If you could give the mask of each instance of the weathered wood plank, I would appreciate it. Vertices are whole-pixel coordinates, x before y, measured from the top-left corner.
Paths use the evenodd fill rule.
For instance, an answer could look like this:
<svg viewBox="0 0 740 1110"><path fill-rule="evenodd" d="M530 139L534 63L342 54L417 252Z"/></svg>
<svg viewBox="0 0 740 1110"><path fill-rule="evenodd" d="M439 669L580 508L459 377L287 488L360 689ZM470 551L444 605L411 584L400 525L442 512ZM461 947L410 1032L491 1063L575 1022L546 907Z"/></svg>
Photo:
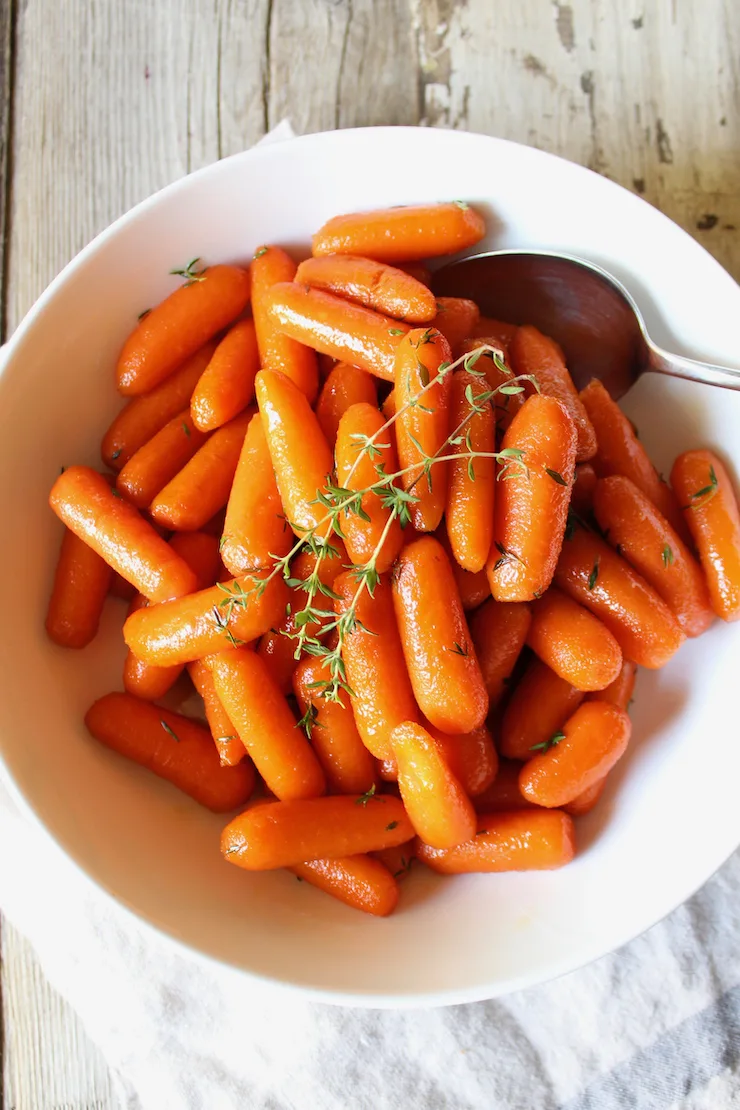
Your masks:
<svg viewBox="0 0 740 1110"><path fill-rule="evenodd" d="M14 70L12 52L15 34L16 0L6 0L0 6L0 342L4 342L6 323L7 259L9 224L9 203L12 175L12 135L14 92Z"/></svg>

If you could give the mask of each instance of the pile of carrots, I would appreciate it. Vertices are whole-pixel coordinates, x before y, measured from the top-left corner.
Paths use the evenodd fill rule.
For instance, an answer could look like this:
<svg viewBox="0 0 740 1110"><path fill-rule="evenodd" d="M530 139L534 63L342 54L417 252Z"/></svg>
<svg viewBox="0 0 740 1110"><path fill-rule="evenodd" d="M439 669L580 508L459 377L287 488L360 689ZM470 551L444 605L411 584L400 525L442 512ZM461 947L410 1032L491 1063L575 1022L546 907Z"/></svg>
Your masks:
<svg viewBox="0 0 740 1110"><path fill-rule="evenodd" d="M218 814L238 810L221 833L224 859L246 870L282 868L366 913L389 914L413 859L443 874L560 867L575 854L574 819L592 810L630 739L629 706L637 667L662 668L687 638L702 634L715 618L740 618L740 516L727 470L710 450L692 450L677 458L668 483L658 476L628 419L596 379L578 394L557 343L533 328L482 317L473 301L433 297L426 261L474 246L486 233L480 214L457 202L341 216L328 221L313 238L312 256L298 264L279 246L260 246L249 266L188 264L174 293L142 316L121 350L115 377L126 404L102 438L103 472L72 465L55 480L49 502L65 528L47 619L47 634L62 647L81 649L94 639L107 595L129 600L123 688L94 702L84 720L93 738L155 772ZM204 720L174 711L194 688L203 700ZM353 506L332 519L328 507L354 495ZM330 676L325 655L334 646L338 661Z"/></svg>

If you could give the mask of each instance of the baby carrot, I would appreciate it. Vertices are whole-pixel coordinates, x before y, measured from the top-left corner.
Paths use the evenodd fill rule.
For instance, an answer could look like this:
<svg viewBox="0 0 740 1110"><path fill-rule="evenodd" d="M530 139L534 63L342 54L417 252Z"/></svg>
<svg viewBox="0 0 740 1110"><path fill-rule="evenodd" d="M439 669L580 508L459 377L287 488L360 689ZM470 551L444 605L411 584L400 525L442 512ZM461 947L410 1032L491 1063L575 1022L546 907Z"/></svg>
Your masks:
<svg viewBox="0 0 740 1110"><path fill-rule="evenodd" d="M352 706L358 731L366 747L377 759L391 758L390 735L394 728L405 721L418 720L418 713L406 667L394 611L391 590L386 578L382 578L371 597L367 590L360 592L356 608L356 623L353 631L343 641L342 654L348 684L353 692ZM336 578L333 588L341 597L334 605L338 614L346 612L357 592L358 586L355 576L348 572Z"/></svg>
<svg viewBox="0 0 740 1110"><path fill-rule="evenodd" d="M555 808L569 803L602 780L623 754L629 741L631 730L630 720L626 713L613 704L593 700L583 703L563 726L556 742L537 754L525 764L520 773L520 787L525 797L539 805L549 808Z"/></svg>
<svg viewBox="0 0 740 1110"><path fill-rule="evenodd" d="M320 684L329 677L320 659L309 656L300 662L293 675L293 691L306 721L306 729L313 748L325 773L330 792L343 794L366 793L376 781L373 757L362 742L355 723L349 697L345 691L339 691L339 701L331 701L322 696Z"/></svg>
<svg viewBox="0 0 740 1110"><path fill-rule="evenodd" d="M250 273L242 268L230 265L218 265L201 270L142 318L123 346L116 369L117 385L120 392L127 395L136 395L148 392L157 386L218 332L241 314L250 298Z"/></svg>
<svg viewBox="0 0 740 1110"><path fill-rule="evenodd" d="M334 254L308 259L300 264L295 279L297 283L324 290L388 315L415 324L426 324L433 319L437 310L435 298L430 289L400 269L367 258L342 254Z"/></svg>
<svg viewBox="0 0 740 1110"><path fill-rule="evenodd" d="M556 674L540 660L534 659L529 665L513 694L504 712L498 746L500 754L508 758L522 760L530 759L536 751L549 745L564 723L584 699L584 693L578 690Z"/></svg>
<svg viewBox="0 0 740 1110"><path fill-rule="evenodd" d="M96 740L167 780L201 804L217 813L226 812L246 803L254 788L254 773L248 762L235 767L221 767L209 732L199 723L181 715L123 693L111 693L95 701L85 716L86 727Z"/></svg>
<svg viewBox="0 0 740 1110"><path fill-rule="evenodd" d="M515 375L531 375L535 378L540 391L545 395L553 397L562 403L573 421L577 434L577 459L580 463L593 457L597 449L597 436L583 401L579 396L570 376L560 347L551 339L529 325L517 329L509 348L511 363Z"/></svg>
<svg viewBox="0 0 740 1110"><path fill-rule="evenodd" d="M192 458L206 441L206 435L194 426L189 409L178 414L134 454L119 473L116 483L117 488L127 500L141 509L147 508L155 498Z"/></svg>
<svg viewBox="0 0 740 1110"><path fill-rule="evenodd" d="M480 794L474 798L474 804L477 811L486 814L503 810L511 810L533 808L534 804L523 796L519 787L519 774L522 766L521 761L500 759L497 773L492 783Z"/></svg>
<svg viewBox="0 0 740 1110"><path fill-rule="evenodd" d="M671 481L680 499L686 521L698 550L702 567L706 577L713 609L725 622L740 619L740 513L730 477L719 457L707 450L685 452L675 461L671 475Z"/></svg>
<svg viewBox="0 0 740 1110"><path fill-rule="evenodd" d="M500 349L505 356L517 330L517 325L489 317L481 316L471 332L471 338L476 339L480 342L486 342Z"/></svg>
<svg viewBox="0 0 740 1110"><path fill-rule="evenodd" d="M463 607L466 612L476 609L492 595L488 576L485 569L475 573L468 572L457 563L452 550L444 521L435 532L435 537L440 543L448 556ZM405 545L420 537L419 534L408 525L404 530L404 537Z"/></svg>
<svg viewBox="0 0 740 1110"><path fill-rule="evenodd" d="M619 674L613 682L603 690L591 692L586 696L585 700L593 700L606 701L626 711L631 700L636 680L637 665L630 660L624 660Z"/></svg>
<svg viewBox="0 0 740 1110"><path fill-rule="evenodd" d="M396 412L396 402L395 389L391 389L382 404L381 409L386 420L388 420L395 416Z"/></svg>
<svg viewBox="0 0 740 1110"><path fill-rule="evenodd" d="M600 528L610 543L645 579L663 599L675 615L683 631L689 636L696 636L705 631L714 618L706 583L699 564L682 540L652 502L626 477L614 475L597 481L593 498L593 509Z"/></svg>
<svg viewBox="0 0 740 1110"><path fill-rule="evenodd" d="M390 428L378 436L371 451L363 450L361 437L373 437L384 427L384 418L376 406L360 403L349 408L341 418L336 445L336 469L338 485L351 491L367 489L378 481L377 467L382 465L386 474L395 473L399 468ZM360 507L363 516L351 510L342 516L340 522L350 560L355 564L363 564L374 558L376 570L381 574L389 569L402 545L403 537L400 522L384 504L376 492L368 492L362 497Z"/></svg>
<svg viewBox="0 0 740 1110"><path fill-rule="evenodd" d="M488 711L488 697L448 558L441 546L433 537L425 536L404 548L399 555L393 575L393 600L406 664L417 703L428 720L442 731L455 734L468 732L482 725Z"/></svg>
<svg viewBox="0 0 740 1110"><path fill-rule="evenodd" d="M112 573L109 591L110 596L123 600L130 603L136 595L135 587L128 582L117 572Z"/></svg>
<svg viewBox="0 0 740 1110"><path fill-rule="evenodd" d="M486 790L496 776L498 767L498 756L490 733L484 725L468 733L456 735L446 734L435 728L427 722L426 730L436 742L451 772L459 781L465 793L472 798Z"/></svg>
<svg viewBox="0 0 740 1110"><path fill-rule="evenodd" d="M108 564L83 540L65 527L55 572L53 588L47 611L45 628L50 639L62 647L81 649L91 642L96 636L105 599L111 583L112 573Z"/></svg>
<svg viewBox="0 0 740 1110"><path fill-rule="evenodd" d="M251 266L252 280L252 309L262 369L284 373L307 397L312 405L318 393L319 379L317 355L310 347L283 333L276 325L269 308L272 287L278 283L293 282L297 268L296 262L282 248L274 246L262 246L256 252Z"/></svg>
<svg viewBox="0 0 740 1110"><path fill-rule="evenodd" d="M524 646L532 618L530 606L526 604L500 602L490 599L469 618L469 628L489 698L489 709L494 708L502 698L509 678Z"/></svg>
<svg viewBox="0 0 740 1110"><path fill-rule="evenodd" d="M594 379L581 391L580 396L597 435L598 451L592 462L598 478L619 474L629 478L657 507L661 513L685 541L688 537L677 499L670 487L660 478L638 438L634 427L598 379Z"/></svg>
<svg viewBox="0 0 740 1110"><path fill-rule="evenodd" d="M202 659L188 663L187 669L196 690L203 700L206 718L222 766L234 766L245 758L246 750L216 692L214 680L207 661Z"/></svg>
<svg viewBox="0 0 740 1110"><path fill-rule="evenodd" d="M607 774L593 784L592 786L585 790L566 805L562 807L565 812L573 817L580 817L591 811L599 801L604 791L609 776Z"/></svg>
<svg viewBox="0 0 740 1110"><path fill-rule="evenodd" d="M66 469L56 480L50 494L50 505L58 517L83 541L151 601L156 602L187 594L195 588L195 575L181 557L176 554L134 507L123 500L112 490L106 478L88 467L74 466Z"/></svg>
<svg viewBox="0 0 740 1110"><path fill-rule="evenodd" d="M202 375L191 398L191 412L194 423L202 432L212 431L236 417L254 397L254 379L260 367L254 321L248 318L235 324L217 346L212 358Z"/></svg>
<svg viewBox="0 0 740 1110"><path fill-rule="evenodd" d="M576 466L570 505L572 509L581 516L585 516L592 510L593 495L597 480L597 475L591 462L584 462Z"/></svg>
<svg viewBox="0 0 740 1110"><path fill-rule="evenodd" d="M434 329L415 329L405 336L397 349L395 363L397 419L395 423L396 441L400 467L408 471L401 476L401 484L406 491L411 491L417 500L409 506L412 524L419 531L434 531L441 521L446 502L448 462L437 462L427 476L423 472L424 458L445 452L444 445L449 433L449 405L451 373L443 367L451 361L450 348L443 336Z"/></svg>
<svg viewBox="0 0 740 1110"><path fill-rule="evenodd" d="M209 660L216 692L246 749L269 790L281 799L312 798L324 793L325 781L323 771L303 732L296 725L295 719L285 698L272 679L263 661L249 647L219 653ZM276 866L282 866L330 854L319 851ZM353 854L349 851L336 854Z"/></svg>
<svg viewBox="0 0 740 1110"><path fill-rule="evenodd" d="M373 857L383 864L395 880L400 881L407 877L415 860L414 850L416 841L412 839L405 843L373 853Z"/></svg>
<svg viewBox="0 0 740 1110"><path fill-rule="evenodd" d="M425 286L430 287L432 278L431 271L427 266L420 262L395 262L395 266L418 281Z"/></svg>
<svg viewBox="0 0 740 1110"><path fill-rule="evenodd" d="M437 329L446 339L455 358L460 355L462 344L471 336L472 332L480 317L480 313L477 305L473 301L462 298L448 297L439 297L436 301L436 313L433 318L431 326Z"/></svg>
<svg viewBox="0 0 740 1110"><path fill-rule="evenodd" d="M256 639L280 619L287 601L288 590L280 575L270 578L268 571L257 571L171 601L141 609L128 618L124 626L124 639L133 652L145 662L165 666L185 663Z"/></svg>
<svg viewBox="0 0 740 1110"><path fill-rule="evenodd" d="M323 291L292 283L282 282L272 287L266 297L266 311L273 326L290 338L305 344L320 352L357 366L385 380L392 381L395 350L400 340L409 330L408 324Z"/></svg>
<svg viewBox="0 0 740 1110"><path fill-rule="evenodd" d="M348 795L272 802L249 809L231 821L222 832L221 851L228 862L248 870L266 870L299 865L307 860L338 858L376 850L402 843L413 837L413 829L400 800L391 795Z"/></svg>
<svg viewBox="0 0 740 1110"><path fill-rule="evenodd" d="M249 410L216 430L186 464L152 501L150 511L152 517L162 525L176 531L191 531L201 529L228 500L248 425L255 411Z"/></svg>
<svg viewBox="0 0 740 1110"><path fill-rule="evenodd" d="M339 362L333 368L325 380L315 408L316 416L330 446L334 446L341 417L353 405L363 402L377 409L377 389L374 377L366 371L344 362Z"/></svg>
<svg viewBox="0 0 740 1110"><path fill-rule="evenodd" d="M406 722L395 728L392 734L391 742L398 769L398 784L405 809L416 832L424 842L438 848L449 848L470 839L474 834L476 821L474 809L460 782L452 772L440 746L423 727L412 722Z"/></svg>
<svg viewBox="0 0 740 1110"><path fill-rule="evenodd" d="M506 431L525 401L524 387L522 383L513 381L513 371L490 351L483 351L474 362L474 369L484 373L489 389L497 391L491 402L495 417L495 429L498 436ZM488 343L496 347L495 337L493 341L486 339L469 339L462 344L460 350L460 354L472 354L481 349L481 344ZM518 388L522 392L515 392Z"/></svg>
<svg viewBox="0 0 740 1110"><path fill-rule="evenodd" d="M519 809L509 812L482 813L478 818L476 835L467 842L446 850L435 849L419 843L416 852L418 858L434 870L443 874L458 874L474 872L496 872L555 869L569 863L575 854L574 826L571 818L563 812L529 809Z"/></svg>
<svg viewBox="0 0 740 1110"><path fill-rule="evenodd" d="M619 676L622 664L622 652L616 639L601 621L586 609L556 589L550 589L543 597L532 604L533 616L526 643L543 662L562 678L576 688L584 691L604 689Z"/></svg>
<svg viewBox="0 0 740 1110"><path fill-rule="evenodd" d="M461 427L462 443L451 446L450 452L462 456L450 463L445 516L450 543L455 559L465 570L474 573L484 569L492 542L495 477L493 453L495 449L495 412L489 403L479 404L479 397L488 395L487 382L463 370L453 374L451 386L449 425L451 433ZM468 458L469 451L480 452L490 457ZM468 397L472 397L475 404L471 405Z"/></svg>
<svg viewBox="0 0 740 1110"><path fill-rule="evenodd" d="M316 417L305 396L291 380L282 374L267 370L257 374L256 392L264 432L284 512L293 531L300 537L315 528L317 538L325 538L331 529L326 507L317 501L333 469L332 453Z"/></svg>
<svg viewBox="0 0 740 1110"><path fill-rule="evenodd" d="M234 576L272 563L271 556L284 557L292 547L294 540L292 531L285 519L260 414L256 412L249 421L229 496L220 547L222 562Z"/></svg>
<svg viewBox="0 0 740 1110"><path fill-rule="evenodd" d="M293 866L290 870L298 877L353 908L378 916L388 916L395 909L398 899L398 888L395 878L380 861L363 853L336 859L316 859Z"/></svg>
<svg viewBox="0 0 740 1110"><path fill-rule="evenodd" d="M566 594L589 610L603 622L618 642L624 655L639 665L654 669L663 666L679 648L685 637L672 612L652 587L599 537L579 527L564 544L555 577L556 585Z"/></svg>
<svg viewBox="0 0 740 1110"><path fill-rule="evenodd" d="M189 407L192 394L215 349L215 343L209 342L193 355L176 371L152 391L131 399L115 418L104 436L101 446L101 456L106 465L115 470L120 470L136 452L181 412Z"/></svg>
<svg viewBox="0 0 740 1110"><path fill-rule="evenodd" d="M402 206L336 216L326 222L313 237L312 252L314 256L337 254L357 254L389 263L402 262L413 262L456 252L479 242L485 234L485 221L474 209L461 201L440 204Z"/></svg>
<svg viewBox="0 0 740 1110"><path fill-rule="evenodd" d="M497 488L494 521L494 540L487 564L487 571L493 596L499 601L526 601L541 596L551 583L564 535L575 464L576 430L570 415L558 400L543 394L528 398L503 437L502 454L511 456Z"/></svg>

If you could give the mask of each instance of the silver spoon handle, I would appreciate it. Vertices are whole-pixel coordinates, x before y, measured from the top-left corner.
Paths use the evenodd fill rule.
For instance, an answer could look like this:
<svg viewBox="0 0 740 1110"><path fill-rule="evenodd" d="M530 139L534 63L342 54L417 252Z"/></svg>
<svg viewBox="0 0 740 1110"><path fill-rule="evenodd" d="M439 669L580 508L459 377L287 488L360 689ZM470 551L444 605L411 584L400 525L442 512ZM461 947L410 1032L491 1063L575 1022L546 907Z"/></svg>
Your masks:
<svg viewBox="0 0 740 1110"><path fill-rule="evenodd" d="M734 369L694 360L668 352L654 344L649 343L649 353L648 370L702 383L740 391L740 369Z"/></svg>

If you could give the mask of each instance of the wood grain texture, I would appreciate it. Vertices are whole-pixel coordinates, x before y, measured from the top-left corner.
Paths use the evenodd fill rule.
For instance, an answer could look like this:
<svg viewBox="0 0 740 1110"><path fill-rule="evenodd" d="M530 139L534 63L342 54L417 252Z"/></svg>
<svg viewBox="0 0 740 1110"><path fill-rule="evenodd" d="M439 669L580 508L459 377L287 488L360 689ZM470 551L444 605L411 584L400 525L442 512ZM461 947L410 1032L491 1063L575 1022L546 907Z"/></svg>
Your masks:
<svg viewBox="0 0 740 1110"><path fill-rule="evenodd" d="M494 0L94 0L5 0L0 5L0 264L6 277L1 294L11 331L54 275L92 237L139 200L186 173L249 146L286 115L298 132L378 124L413 124L470 129L525 142L582 163L646 197L699 239L737 278L740 272L740 5L730 0L623 0ZM48 987L29 947L5 924L3 945L6 1034L5 1104L18 1110L119 1110L113 1083L68 1006Z"/></svg>

